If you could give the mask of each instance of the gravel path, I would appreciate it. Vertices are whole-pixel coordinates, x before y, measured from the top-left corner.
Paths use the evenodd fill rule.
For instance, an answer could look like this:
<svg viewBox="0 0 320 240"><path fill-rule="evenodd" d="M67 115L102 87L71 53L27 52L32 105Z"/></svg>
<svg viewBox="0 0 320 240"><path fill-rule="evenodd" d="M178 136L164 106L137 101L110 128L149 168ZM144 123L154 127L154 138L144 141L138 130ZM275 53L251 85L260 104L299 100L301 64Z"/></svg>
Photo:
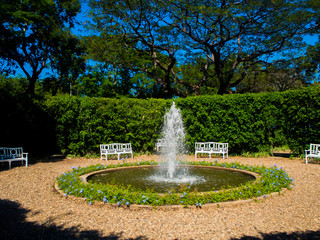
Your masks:
<svg viewBox="0 0 320 240"><path fill-rule="evenodd" d="M91 206L82 200L73 200L62 196L53 190L56 177L62 172L69 170L74 166L84 166L106 162L99 159L67 159L30 165L28 168L18 167L0 172L0 239L320 239L320 164L306 164L301 160L294 160L276 157L254 159L250 158L231 157L224 162L235 161L246 164L270 166L276 164L283 167L294 180L295 185L293 189L279 196L268 198L258 202L252 201L233 206L232 205L202 209L178 209L156 210L144 209L134 210L96 205ZM148 160L153 156L141 156L134 160ZM109 163L114 163L118 160L110 160ZM191 155L190 160L195 159ZM220 157L218 161L224 161Z"/></svg>

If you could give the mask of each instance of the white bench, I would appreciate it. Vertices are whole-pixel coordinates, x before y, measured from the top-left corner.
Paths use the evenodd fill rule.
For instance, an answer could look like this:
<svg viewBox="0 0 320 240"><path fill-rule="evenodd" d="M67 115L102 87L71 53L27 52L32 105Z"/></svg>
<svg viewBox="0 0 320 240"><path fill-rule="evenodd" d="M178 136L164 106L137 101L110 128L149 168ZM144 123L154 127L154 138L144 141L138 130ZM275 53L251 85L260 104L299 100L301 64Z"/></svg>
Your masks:
<svg viewBox="0 0 320 240"><path fill-rule="evenodd" d="M131 143L113 143L111 144L101 144L100 147L101 159L105 158L108 161L107 156L113 154L117 154L118 156L118 161L120 158L120 154L131 154L132 159L133 158L133 154L132 150Z"/></svg>
<svg viewBox="0 0 320 240"><path fill-rule="evenodd" d="M15 148L1 147L0 148L0 162L8 162L9 164L9 169L11 169L11 162L16 161L22 161L22 164L24 160L25 162L26 168L28 165L28 153L24 153L22 147Z"/></svg>
<svg viewBox="0 0 320 240"><path fill-rule="evenodd" d="M228 158L228 143L209 142L196 142L195 145L195 158L197 158L197 154L202 153L204 153L209 154L209 158L211 158L211 154L222 154L224 160L225 156Z"/></svg>
<svg viewBox="0 0 320 240"><path fill-rule="evenodd" d="M157 152L158 152L162 151L160 150L167 147L167 143L166 143L165 139L157 139L157 142L155 144L155 148Z"/></svg>
<svg viewBox="0 0 320 240"><path fill-rule="evenodd" d="M310 148L309 150L305 150L305 162L307 165L308 161L308 157L310 158L314 157L315 158L320 158L320 144L310 144Z"/></svg>

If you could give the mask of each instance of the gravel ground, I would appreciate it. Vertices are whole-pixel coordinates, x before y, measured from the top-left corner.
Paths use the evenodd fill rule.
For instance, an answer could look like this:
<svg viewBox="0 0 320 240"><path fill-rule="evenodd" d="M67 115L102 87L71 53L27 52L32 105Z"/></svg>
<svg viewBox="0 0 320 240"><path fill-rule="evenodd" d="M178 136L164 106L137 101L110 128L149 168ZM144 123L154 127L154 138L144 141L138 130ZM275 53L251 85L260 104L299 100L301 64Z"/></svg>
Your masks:
<svg viewBox="0 0 320 240"><path fill-rule="evenodd" d="M276 164L283 167L294 180L295 185L293 189L281 195L258 201L245 202L240 204L198 209L131 209L102 206L100 204L90 205L82 200L67 198L55 192L53 187L57 176L62 172L69 170L74 166L84 166L106 162L99 159L64 159L32 164L28 167L15 167L10 170L0 171L0 239L320 239L320 164L306 164L301 160L291 160L287 158L276 157L262 158L251 158L231 157L227 160L218 159L225 162L234 161L246 164L270 166ZM157 156L141 156L134 159L136 161L153 159ZM118 160L109 160L108 163L116 163ZM191 155L190 160L195 159Z"/></svg>

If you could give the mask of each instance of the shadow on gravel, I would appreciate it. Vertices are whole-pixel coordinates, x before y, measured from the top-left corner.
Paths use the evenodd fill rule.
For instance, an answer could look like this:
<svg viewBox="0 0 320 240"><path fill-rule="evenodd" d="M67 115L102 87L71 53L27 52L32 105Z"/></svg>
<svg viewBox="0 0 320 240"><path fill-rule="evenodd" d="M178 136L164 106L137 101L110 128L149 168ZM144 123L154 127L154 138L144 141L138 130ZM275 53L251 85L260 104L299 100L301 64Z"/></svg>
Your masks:
<svg viewBox="0 0 320 240"><path fill-rule="evenodd" d="M274 152L271 154L275 157L277 157L290 158L291 154L292 153L284 152Z"/></svg>
<svg viewBox="0 0 320 240"><path fill-rule="evenodd" d="M65 229L63 226L59 226L52 224L40 225L36 223L26 221L26 214L31 211L21 207L19 203L7 200L0 200L0 235L2 240L18 240L32 239L37 240L44 239L48 240L81 239L100 239L104 240L111 239L111 240L124 239L121 232L119 233L112 233L107 236L103 236L100 232L95 230L85 231L81 231L76 227L69 228ZM146 237L141 236L136 238L128 238L134 240L146 240Z"/></svg>
<svg viewBox="0 0 320 240"><path fill-rule="evenodd" d="M240 238L232 238L229 240L312 240L310 239L315 240L320 239L320 229L317 231L307 231L303 232L301 231L289 233L284 232L264 233L260 233L261 237L244 236Z"/></svg>

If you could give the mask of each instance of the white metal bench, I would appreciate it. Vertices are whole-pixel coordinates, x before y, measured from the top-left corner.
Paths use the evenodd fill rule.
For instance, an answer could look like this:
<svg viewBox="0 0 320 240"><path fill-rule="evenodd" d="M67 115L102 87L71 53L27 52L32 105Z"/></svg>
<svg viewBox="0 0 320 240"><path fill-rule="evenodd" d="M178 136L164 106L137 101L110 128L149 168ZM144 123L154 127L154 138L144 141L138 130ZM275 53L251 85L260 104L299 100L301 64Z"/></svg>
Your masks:
<svg viewBox="0 0 320 240"><path fill-rule="evenodd" d="M9 169L11 169L11 162L16 161L22 161L22 164L24 160L25 162L26 168L28 165L28 153L24 153L22 147L15 148L1 147L0 148L0 162L8 162L9 164Z"/></svg>
<svg viewBox="0 0 320 240"><path fill-rule="evenodd" d="M225 156L228 158L228 143L209 142L196 142L195 145L195 158L197 158L197 154L202 153L209 154L209 158L211 158L211 154L222 154L224 160Z"/></svg>
<svg viewBox="0 0 320 240"><path fill-rule="evenodd" d="M308 158L320 158L320 144L310 144L310 148L309 150L305 150L305 162L307 165L308 161Z"/></svg>
<svg viewBox="0 0 320 240"><path fill-rule="evenodd" d="M131 145L131 143L113 143L111 144L101 144L100 147L101 159L105 158L108 161L107 156L113 154L117 154L118 156L118 161L120 158L120 154L131 154L132 159L133 157L133 153Z"/></svg>
<svg viewBox="0 0 320 240"><path fill-rule="evenodd" d="M157 142L155 144L155 148L157 152L159 152L163 149L167 147L167 143L166 143L165 139L157 139Z"/></svg>

